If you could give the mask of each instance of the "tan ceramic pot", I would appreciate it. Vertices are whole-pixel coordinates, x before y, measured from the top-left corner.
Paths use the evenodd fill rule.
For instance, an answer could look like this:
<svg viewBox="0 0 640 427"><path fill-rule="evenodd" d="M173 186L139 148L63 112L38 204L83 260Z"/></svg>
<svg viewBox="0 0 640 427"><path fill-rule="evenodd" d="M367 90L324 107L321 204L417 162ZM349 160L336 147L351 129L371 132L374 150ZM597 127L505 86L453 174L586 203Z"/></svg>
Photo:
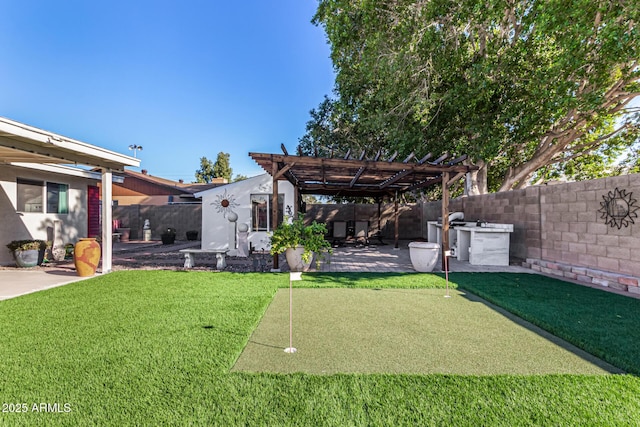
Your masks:
<svg viewBox="0 0 640 427"><path fill-rule="evenodd" d="M77 275L83 277L91 276L95 274L101 258L101 249L99 244L95 238L81 238L76 244L74 250L74 262L76 269Z"/></svg>

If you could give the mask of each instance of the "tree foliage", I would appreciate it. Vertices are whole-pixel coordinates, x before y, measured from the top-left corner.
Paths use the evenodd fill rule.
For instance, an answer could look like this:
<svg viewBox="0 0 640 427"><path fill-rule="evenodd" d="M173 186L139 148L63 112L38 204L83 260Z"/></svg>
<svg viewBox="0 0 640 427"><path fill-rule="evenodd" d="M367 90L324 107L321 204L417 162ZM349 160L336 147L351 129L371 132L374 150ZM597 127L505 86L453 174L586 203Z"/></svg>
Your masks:
<svg viewBox="0 0 640 427"><path fill-rule="evenodd" d="M300 145L301 151L361 149L386 152L398 150L402 156L415 151L417 155L432 153L469 154L475 163L482 167L492 190L505 190L524 187L533 179L542 179L551 171L573 177L586 173L583 165L589 165L595 174L612 167L613 159L638 139L638 116L628 115L628 105L640 92L640 40L639 33L640 3L621 0L463 0L455 2L440 0L320 0L314 22L324 28L332 49L331 55L336 72L336 100L325 99L313 114Z"/></svg>
<svg viewBox="0 0 640 427"><path fill-rule="evenodd" d="M215 176L213 163L206 157L200 157L200 168L196 171L195 176L197 183L210 183Z"/></svg>
<svg viewBox="0 0 640 427"><path fill-rule="evenodd" d="M640 140L638 140L631 148L627 150L626 155L623 159L617 166L617 171L619 174L632 173L640 173Z"/></svg>
<svg viewBox="0 0 640 427"><path fill-rule="evenodd" d="M201 157L200 162L200 168L195 172L196 182L201 183L211 183L214 178L225 178L229 182L231 182L232 173L232 169L230 166L230 155L227 153L220 152L217 156L215 163L210 160L206 157ZM237 176L235 181L247 178L245 177Z"/></svg>
<svg viewBox="0 0 640 427"><path fill-rule="evenodd" d="M233 178L233 182L236 182L248 179L249 177L243 174L235 174L237 175Z"/></svg>
<svg viewBox="0 0 640 427"><path fill-rule="evenodd" d="M222 178L227 179L228 182L231 182L232 174L232 169L230 166L230 154L222 152L219 152L216 161L213 166L213 170L215 178Z"/></svg>

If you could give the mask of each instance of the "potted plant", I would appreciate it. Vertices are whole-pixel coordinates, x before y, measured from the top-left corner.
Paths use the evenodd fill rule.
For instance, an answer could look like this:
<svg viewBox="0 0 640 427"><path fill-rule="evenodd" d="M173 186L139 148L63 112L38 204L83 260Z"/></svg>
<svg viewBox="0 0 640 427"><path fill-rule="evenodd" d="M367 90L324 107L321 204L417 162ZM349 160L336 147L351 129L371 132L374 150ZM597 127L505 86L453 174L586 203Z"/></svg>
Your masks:
<svg viewBox="0 0 640 427"><path fill-rule="evenodd" d="M67 259L73 259L74 247L75 246L71 243L68 243L64 245L65 254L64 258Z"/></svg>
<svg viewBox="0 0 640 427"><path fill-rule="evenodd" d="M43 262L46 249L50 246L49 242L42 240L32 239L30 240L15 240L6 245L6 246L12 253L18 267L33 267L39 265Z"/></svg>
<svg viewBox="0 0 640 427"><path fill-rule="evenodd" d="M165 232L162 233L161 236L162 243L165 245L169 244L173 244L175 242L176 234L176 229L171 227L168 227Z"/></svg>
<svg viewBox="0 0 640 427"><path fill-rule="evenodd" d="M188 241L194 241L198 239L198 231L196 230L190 230L186 231L186 237Z"/></svg>
<svg viewBox="0 0 640 427"><path fill-rule="evenodd" d="M305 225L303 214L299 214L297 218L291 221L286 220L275 229L270 237L271 241L271 254L273 255L285 252L286 259L291 271L307 271L313 259L314 253L316 254L316 265L319 266L320 260L325 258L325 254L331 253L331 244L324 238L327 231L325 224L314 221L309 225Z"/></svg>
<svg viewBox="0 0 640 427"><path fill-rule="evenodd" d="M123 242L127 242L130 240L130 236L131 228L124 225L123 221L119 220L116 220L116 227L115 231L120 235L119 237L119 241Z"/></svg>

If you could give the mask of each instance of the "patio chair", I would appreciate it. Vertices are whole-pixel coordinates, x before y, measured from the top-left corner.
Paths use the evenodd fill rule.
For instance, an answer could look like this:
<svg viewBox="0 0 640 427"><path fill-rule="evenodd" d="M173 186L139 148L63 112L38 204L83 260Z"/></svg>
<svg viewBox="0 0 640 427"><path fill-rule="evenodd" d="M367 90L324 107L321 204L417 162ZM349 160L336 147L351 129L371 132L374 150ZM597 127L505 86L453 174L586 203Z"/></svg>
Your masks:
<svg viewBox="0 0 640 427"><path fill-rule="evenodd" d="M355 225L354 236L357 243L362 243L368 246L369 244L369 238L368 234L369 222L367 221L355 221Z"/></svg>
<svg viewBox="0 0 640 427"><path fill-rule="evenodd" d="M334 246L339 245L343 245L346 239L347 235L347 225L346 221L333 221L333 232L332 239L333 237L332 245Z"/></svg>

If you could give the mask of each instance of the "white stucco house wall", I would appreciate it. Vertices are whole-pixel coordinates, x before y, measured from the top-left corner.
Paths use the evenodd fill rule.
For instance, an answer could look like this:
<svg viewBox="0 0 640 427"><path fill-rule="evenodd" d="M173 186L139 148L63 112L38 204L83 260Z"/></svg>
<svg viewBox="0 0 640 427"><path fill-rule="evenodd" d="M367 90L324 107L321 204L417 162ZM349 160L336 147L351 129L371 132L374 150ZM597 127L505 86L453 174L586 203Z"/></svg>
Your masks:
<svg viewBox="0 0 640 427"><path fill-rule="evenodd" d="M251 178L196 193L195 197L202 197L202 226L201 249L229 249L229 255L233 256L237 254L237 229L241 228L240 224L246 224L248 231L248 241L255 250L269 250L269 234L271 230L271 205L273 181L270 175L265 173ZM294 189L292 184L287 181L278 181L279 211L283 218L294 215ZM231 212L237 214L237 220L235 224L229 220Z"/></svg>
<svg viewBox="0 0 640 427"><path fill-rule="evenodd" d="M13 240L39 239L52 241L54 247L70 243L74 244L81 237L102 237L102 273L111 271L112 259L112 182L123 182L112 172L122 172L126 166L139 167L140 160L71 138L9 119L0 116L0 219L0 265L15 265L12 255L4 246ZM100 168L96 173L93 168Z"/></svg>
<svg viewBox="0 0 640 427"><path fill-rule="evenodd" d="M0 233L3 245L13 240L24 240L37 239L49 241L60 246L68 243L75 244L79 238L100 236L100 205L98 183L101 179L100 173L56 165L21 166L3 165L0 168L0 215L3 219L0 223ZM3 247L0 250L0 265L13 265L14 261L10 252Z"/></svg>

